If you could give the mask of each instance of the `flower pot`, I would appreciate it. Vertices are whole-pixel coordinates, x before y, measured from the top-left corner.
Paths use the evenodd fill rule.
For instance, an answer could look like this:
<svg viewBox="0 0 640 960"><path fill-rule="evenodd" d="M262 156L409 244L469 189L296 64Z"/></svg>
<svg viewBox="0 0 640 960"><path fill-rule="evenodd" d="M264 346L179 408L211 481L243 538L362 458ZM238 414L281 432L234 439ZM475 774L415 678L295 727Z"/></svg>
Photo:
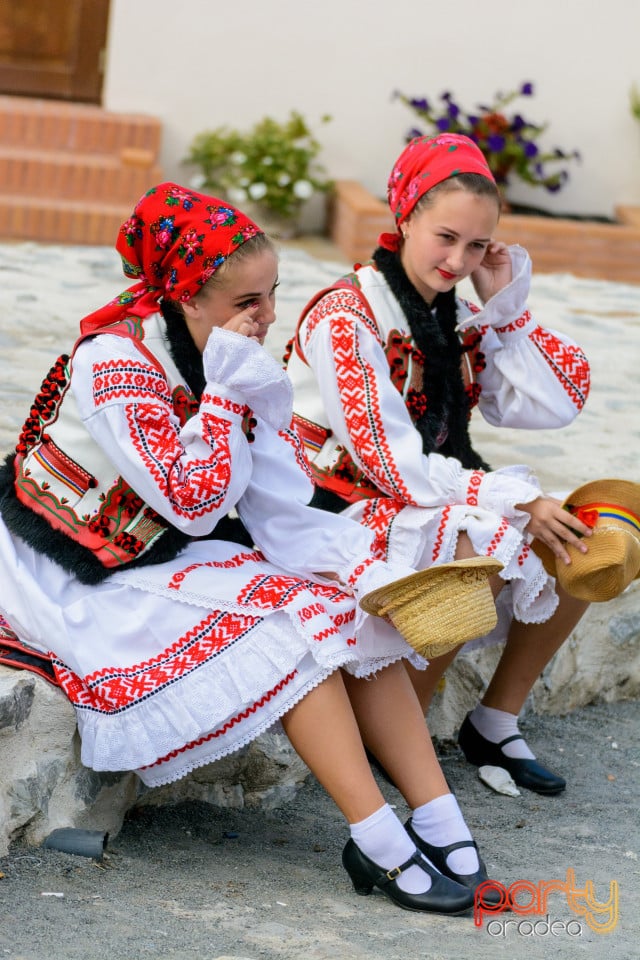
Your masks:
<svg viewBox="0 0 640 960"><path fill-rule="evenodd" d="M287 217L257 203L246 201L242 206L243 211L266 233L275 240L286 240L291 239L299 235L299 219L297 214Z"/></svg>
<svg viewBox="0 0 640 960"><path fill-rule="evenodd" d="M495 238L508 243L518 243L529 251L535 271L539 273L570 273L577 276L634 284L640 283L640 212L637 207L623 206L616 209L616 222L605 222L549 216L539 216L502 212ZM356 180L336 181L329 199L328 234L350 262L365 262L371 257L380 232L396 230L387 203L373 195Z"/></svg>

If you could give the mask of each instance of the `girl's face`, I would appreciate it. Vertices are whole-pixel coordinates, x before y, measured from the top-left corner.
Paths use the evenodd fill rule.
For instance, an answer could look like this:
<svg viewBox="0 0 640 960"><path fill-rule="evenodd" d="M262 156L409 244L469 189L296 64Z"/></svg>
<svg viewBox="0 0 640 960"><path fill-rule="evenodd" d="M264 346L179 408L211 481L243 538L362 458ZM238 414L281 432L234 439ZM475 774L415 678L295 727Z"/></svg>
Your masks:
<svg viewBox="0 0 640 960"><path fill-rule="evenodd" d="M263 343L269 327L275 320L275 291L278 284L278 262L276 254L271 250L265 249L255 253L239 258L237 262L230 260L218 282L206 286L202 292L183 305L185 322L198 349L203 351L210 333L214 327L223 327L253 338Z"/></svg>
<svg viewBox="0 0 640 960"><path fill-rule="evenodd" d="M438 194L432 204L411 215L403 226L404 240L401 252L401 261L409 279L428 303L432 302L437 293L445 292L474 271L482 261L498 221L499 212L497 203L490 197L476 195L464 189L457 188Z"/></svg>

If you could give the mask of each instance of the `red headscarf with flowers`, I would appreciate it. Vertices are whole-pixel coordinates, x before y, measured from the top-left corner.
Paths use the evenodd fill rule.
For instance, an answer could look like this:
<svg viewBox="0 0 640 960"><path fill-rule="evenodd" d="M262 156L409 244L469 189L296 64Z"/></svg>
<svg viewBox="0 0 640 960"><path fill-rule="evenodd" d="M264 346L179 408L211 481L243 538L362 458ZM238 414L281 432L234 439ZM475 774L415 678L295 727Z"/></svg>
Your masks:
<svg viewBox="0 0 640 960"><path fill-rule="evenodd" d="M137 203L132 215L121 227L115 247L121 256L125 275L138 281L105 306L85 317L79 325L84 336L133 314L141 318L157 310L160 299L165 296L181 302L189 301L234 251L249 239L263 232L256 224L240 211L224 201L166 182L152 188Z"/></svg>
<svg viewBox="0 0 640 960"><path fill-rule="evenodd" d="M377 243L389 250L399 249L401 224L407 219L422 196L435 186L453 176L466 173L477 173L495 182L493 175L481 150L470 138L460 134L444 133L434 137L417 137L411 140L397 159L388 181L387 190L387 199L398 230L396 234L382 233Z"/></svg>

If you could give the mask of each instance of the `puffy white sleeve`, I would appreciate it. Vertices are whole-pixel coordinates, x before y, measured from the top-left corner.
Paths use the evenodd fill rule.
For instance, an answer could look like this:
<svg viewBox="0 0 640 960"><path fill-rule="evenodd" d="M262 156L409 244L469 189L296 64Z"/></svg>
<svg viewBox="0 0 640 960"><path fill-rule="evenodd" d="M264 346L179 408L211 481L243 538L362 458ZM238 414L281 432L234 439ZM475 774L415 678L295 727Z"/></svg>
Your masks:
<svg viewBox="0 0 640 960"><path fill-rule="evenodd" d="M73 361L72 386L82 421L108 460L142 499L175 527L194 537L207 535L238 501L250 480L251 456L242 423L249 408L241 392L216 379L216 372L211 365L207 371L207 381L198 412L181 426L173 407L170 388L162 372L137 350L134 343L113 335L101 334L84 342L77 348ZM237 351L234 363L227 357L230 367L242 365L242 351Z"/></svg>
<svg viewBox="0 0 640 960"><path fill-rule="evenodd" d="M490 299L481 310L467 304L460 304L458 330L463 331L470 326L480 329L482 338L480 349L487 365L477 376L480 387L479 409L486 420L493 425L525 429L545 429L562 427L572 422L583 407L589 393L590 381L589 363L581 348L569 337L537 324L526 305L530 284L531 262L526 251L517 245L509 248L514 278L509 284Z"/></svg>
<svg viewBox="0 0 640 960"><path fill-rule="evenodd" d="M341 583L350 587L359 595L383 583L408 575L413 569L401 564L376 562L371 553L373 533L353 520L309 506L313 487L300 442L295 432L289 429L279 431L258 419L251 448L253 466L251 479L237 506L238 513L257 546L268 560L284 570L313 579L335 576Z"/></svg>

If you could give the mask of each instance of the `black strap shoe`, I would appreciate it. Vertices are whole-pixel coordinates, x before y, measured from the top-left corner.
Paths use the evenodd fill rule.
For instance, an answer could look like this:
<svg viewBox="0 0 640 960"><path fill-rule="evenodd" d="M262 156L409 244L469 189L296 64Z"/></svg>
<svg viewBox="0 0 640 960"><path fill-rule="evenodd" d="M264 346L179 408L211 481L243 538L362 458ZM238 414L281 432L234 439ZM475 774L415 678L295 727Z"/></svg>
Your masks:
<svg viewBox="0 0 640 960"><path fill-rule="evenodd" d="M450 915L465 913L474 905L474 895L468 888L450 879L429 866L419 852L415 850L412 856L400 866L386 870L364 855L353 840L349 839L343 851L342 858L343 865L350 877L356 893L363 896L369 895L375 886L396 905L408 910L439 913ZM415 865L431 877L431 888L424 893L414 894L403 891L396 882L401 873Z"/></svg>
<svg viewBox="0 0 640 960"><path fill-rule="evenodd" d="M443 875L466 887L474 893L477 887L489 879L484 862L480 856L476 842L472 840L459 841L443 847L435 846L422 839L412 827L411 818L405 824L405 829L417 847ZM459 874L454 872L447 863L447 857L453 850L472 846L476 850L479 866L476 872L469 874ZM482 895L484 903L495 905L501 904L504 899L499 891L488 888Z"/></svg>
<svg viewBox="0 0 640 960"><path fill-rule="evenodd" d="M490 765L500 767L508 771L516 785L544 795L557 795L567 787L565 779L545 768L536 759L516 758L508 757L501 748L508 743L518 739L525 739L519 734L513 735L496 744L486 739L474 726L468 713L463 722L458 735L458 743L468 762L476 766Z"/></svg>

